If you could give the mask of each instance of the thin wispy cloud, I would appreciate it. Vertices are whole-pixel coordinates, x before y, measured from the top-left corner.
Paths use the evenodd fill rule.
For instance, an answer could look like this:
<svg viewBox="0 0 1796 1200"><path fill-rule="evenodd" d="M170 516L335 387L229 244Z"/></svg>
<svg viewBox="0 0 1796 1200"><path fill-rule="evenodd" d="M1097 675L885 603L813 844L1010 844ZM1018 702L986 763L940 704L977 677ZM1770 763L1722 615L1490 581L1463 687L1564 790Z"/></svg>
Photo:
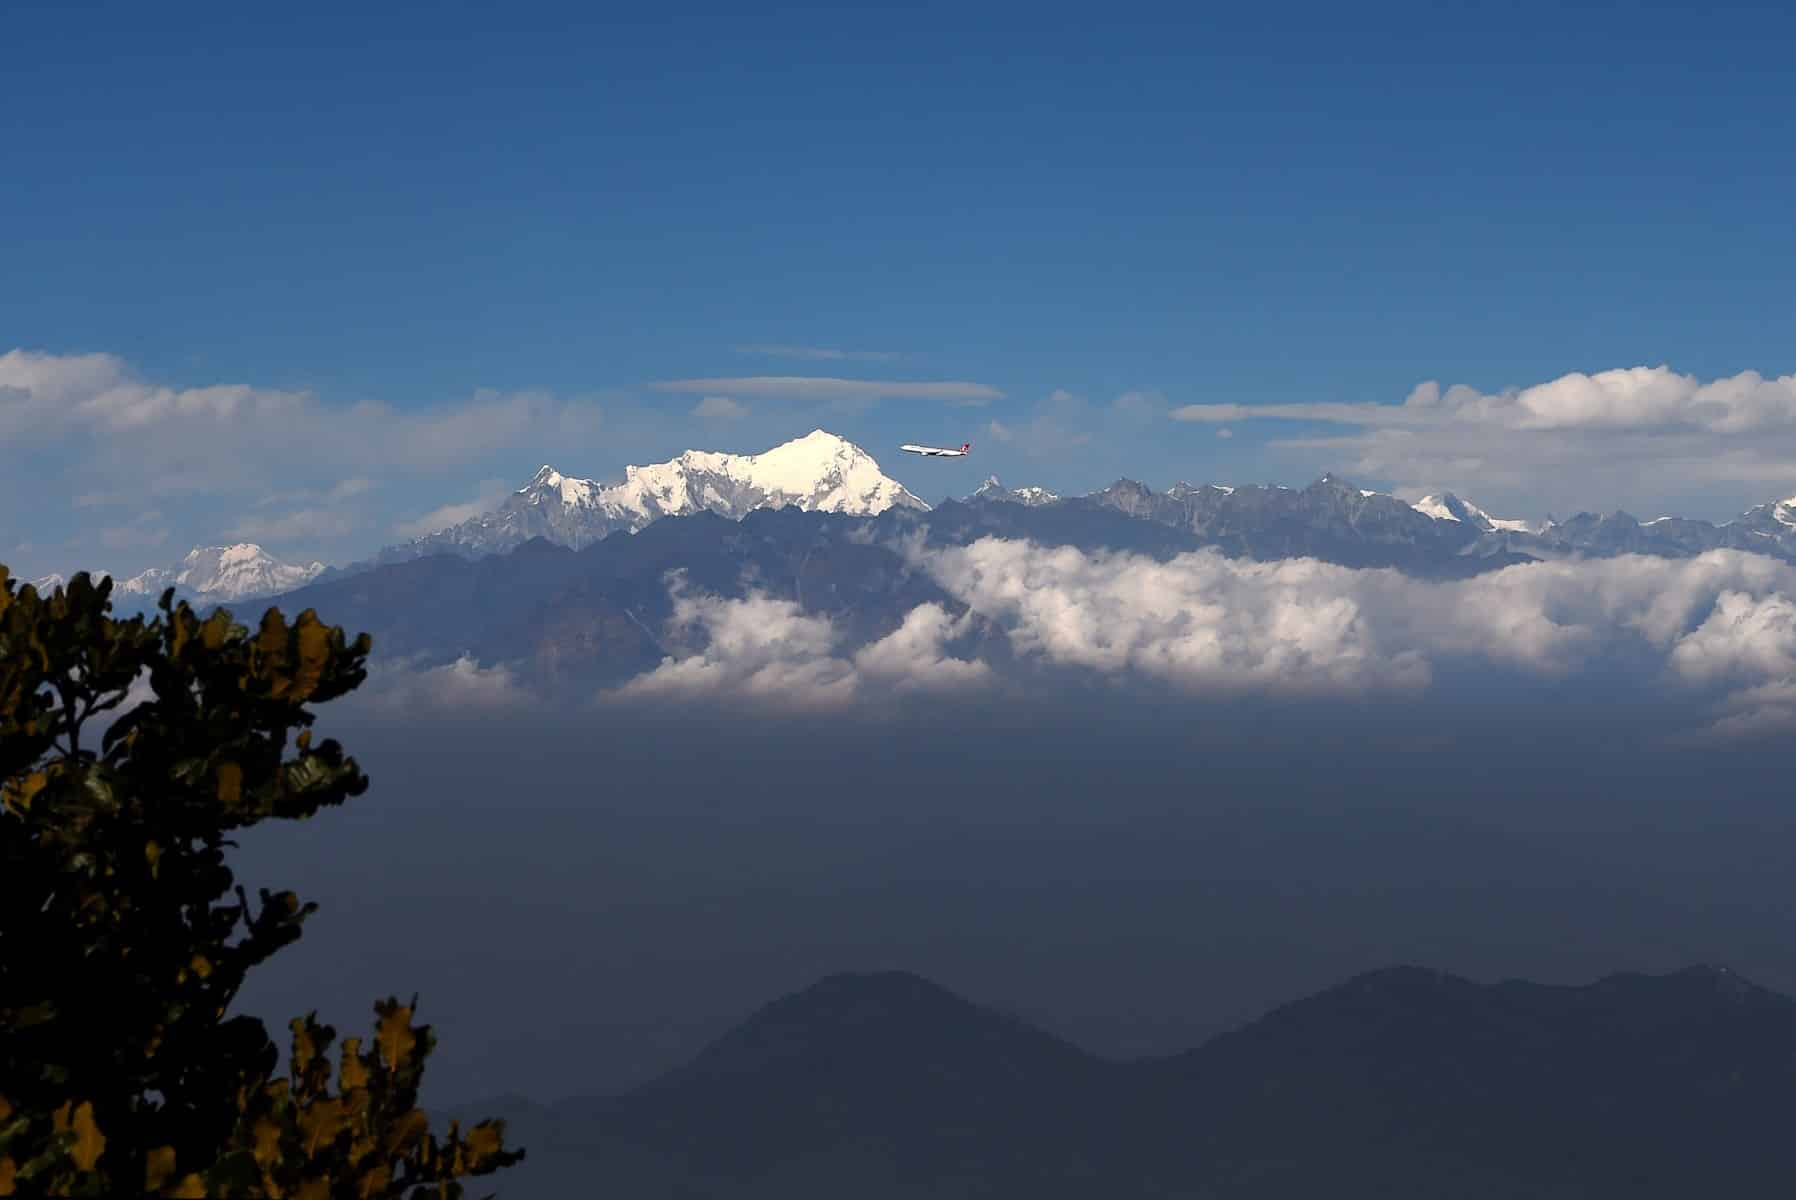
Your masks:
<svg viewBox="0 0 1796 1200"><path fill-rule="evenodd" d="M896 352L855 350L785 344L747 344L734 347L737 352L746 354L811 361L854 361L887 362L898 361L902 356Z"/></svg>
<svg viewBox="0 0 1796 1200"><path fill-rule="evenodd" d="M748 407L730 396L710 395L702 398L693 408L692 415L698 419L710 421L729 421L740 420L748 414Z"/></svg>
<svg viewBox="0 0 1796 1200"><path fill-rule="evenodd" d="M339 403L305 392L232 383L183 388L146 379L121 358L107 354L61 355L17 349L0 354L0 439L13 451L8 474L0 482L0 505L16 513L30 509L59 528L62 560L44 566L66 571L100 566L132 572L155 563L150 552L171 542L178 548L228 539L291 544L297 552L323 556L360 532L382 529L396 514L375 515L384 505L427 487L431 477L446 477L455 491L463 491L470 468L502 458L510 451L551 447L578 453L598 448L606 420L597 402L538 393L479 390L454 401L405 409L380 402ZM116 512L158 509L161 520L117 519Z"/></svg>
<svg viewBox="0 0 1796 1200"><path fill-rule="evenodd" d="M1347 427L1346 434L1312 433L1272 440L1272 447L1327 456L1332 468L1390 482L1410 493L1459 489L1511 505L1606 508L1621 504L1654 504L1654 498L1687 494L1707 486L1796 487L1796 374L1771 379L1752 371L1707 381L1658 365L1565 375L1538 385L1488 393L1463 385L1419 384L1402 403L1189 404L1170 411L1172 420L1236 428L1254 421Z"/></svg>
<svg viewBox="0 0 1796 1200"><path fill-rule="evenodd" d="M276 516L257 516L243 519L231 528L230 536L243 541L264 542L327 540L347 536L355 531L360 523L355 514L340 509L304 508Z"/></svg>
<svg viewBox="0 0 1796 1200"><path fill-rule="evenodd" d="M676 379L655 382L649 386L661 392L761 397L786 400L828 402L876 402L882 400L932 400L954 405L980 406L1003 397L1003 392L989 385L967 381L901 381L802 376L749 376L739 377Z"/></svg>
<svg viewBox="0 0 1796 1200"><path fill-rule="evenodd" d="M406 539L419 538L453 527L497 508L511 490L505 481L495 478L481 480L473 499L442 505L418 517L398 522L391 527L395 536Z"/></svg>

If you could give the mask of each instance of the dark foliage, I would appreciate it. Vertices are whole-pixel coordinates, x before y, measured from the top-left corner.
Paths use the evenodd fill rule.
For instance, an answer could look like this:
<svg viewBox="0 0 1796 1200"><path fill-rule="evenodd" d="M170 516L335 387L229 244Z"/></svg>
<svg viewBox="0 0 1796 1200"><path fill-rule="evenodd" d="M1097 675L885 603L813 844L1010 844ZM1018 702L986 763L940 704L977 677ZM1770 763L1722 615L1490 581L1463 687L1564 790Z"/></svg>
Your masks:
<svg viewBox="0 0 1796 1200"><path fill-rule="evenodd" d="M489 1173L522 1157L502 1147L502 1126L488 1122L435 1139L415 1102L432 1032L412 1022L415 1004L383 1001L371 1046L346 1038L335 1068L326 1055L335 1033L309 1016L293 1020L290 1069L276 1077L277 1051L260 1020L227 1014L249 971L298 938L311 906L290 892L262 892L253 904L225 862L230 833L272 818L300 820L365 791L368 779L334 739L312 744L310 706L335 700L363 682L370 641L325 625L308 609L290 624L272 608L253 634L221 610L203 621L165 592L158 617L112 618L109 583L80 575L48 598L14 584L0 565L0 1072L0 1194L322 1197L460 1196L459 1177ZM127 697L147 680L150 697L127 708ZM97 739L93 725L118 714Z"/></svg>

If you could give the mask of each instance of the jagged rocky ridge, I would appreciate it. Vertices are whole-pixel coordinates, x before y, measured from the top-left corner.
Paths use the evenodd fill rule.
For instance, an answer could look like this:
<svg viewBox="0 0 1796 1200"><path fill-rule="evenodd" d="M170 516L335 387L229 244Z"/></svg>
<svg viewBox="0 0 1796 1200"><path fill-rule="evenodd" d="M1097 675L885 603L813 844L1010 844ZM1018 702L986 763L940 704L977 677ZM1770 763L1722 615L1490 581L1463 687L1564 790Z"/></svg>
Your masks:
<svg viewBox="0 0 1796 1200"><path fill-rule="evenodd" d="M1092 495L1046 502L1051 508L1104 507L1192 533L1227 552L1263 559L1310 555L1346 565L1440 566L1451 556L1483 561L1490 567L1526 560L1642 554L1686 558L1714 549L1737 549L1796 561L1796 497L1756 506L1735 520L1720 524L1674 517L1640 521L1628 513L1590 514L1538 524L1498 518L1448 492L1411 503L1326 475L1302 490L1270 485L1177 484L1162 494L1126 478ZM1015 495L993 481L969 498L970 503L1003 503Z"/></svg>

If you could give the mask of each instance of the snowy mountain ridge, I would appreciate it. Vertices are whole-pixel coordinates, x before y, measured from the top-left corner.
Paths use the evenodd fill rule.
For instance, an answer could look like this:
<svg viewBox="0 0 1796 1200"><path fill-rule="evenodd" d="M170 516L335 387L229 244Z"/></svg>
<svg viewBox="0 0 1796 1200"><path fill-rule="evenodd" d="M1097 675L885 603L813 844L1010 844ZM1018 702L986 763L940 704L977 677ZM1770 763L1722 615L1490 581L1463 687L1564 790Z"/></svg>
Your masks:
<svg viewBox="0 0 1796 1200"><path fill-rule="evenodd" d="M623 479L610 484L564 474L547 464L496 509L450 527L382 550L370 566L446 552L472 557L504 552L538 536L577 551L616 531L635 533L657 519L707 511L736 520L758 509L791 506L808 511L874 516L894 507L927 511L928 505L882 471L876 459L855 444L819 428L804 436L751 455L691 449L663 463L626 466Z"/></svg>
<svg viewBox="0 0 1796 1200"><path fill-rule="evenodd" d="M225 546L195 547L177 564L149 569L123 580L101 569L87 572L94 583L113 577L113 604L121 611L149 610L167 587L176 589L177 598L200 604L232 603L281 593L302 586L323 575L329 569L320 561L302 565L280 561L255 543L241 543ZM30 581L39 593L45 596L68 583L67 577L57 572Z"/></svg>
<svg viewBox="0 0 1796 1200"><path fill-rule="evenodd" d="M311 581L327 569L322 562L299 565L281 562L254 543L241 543L228 546L195 547L179 563L165 568L152 568L115 584L115 594L156 597L168 587L175 587L180 595L208 601L231 602L289 590Z"/></svg>

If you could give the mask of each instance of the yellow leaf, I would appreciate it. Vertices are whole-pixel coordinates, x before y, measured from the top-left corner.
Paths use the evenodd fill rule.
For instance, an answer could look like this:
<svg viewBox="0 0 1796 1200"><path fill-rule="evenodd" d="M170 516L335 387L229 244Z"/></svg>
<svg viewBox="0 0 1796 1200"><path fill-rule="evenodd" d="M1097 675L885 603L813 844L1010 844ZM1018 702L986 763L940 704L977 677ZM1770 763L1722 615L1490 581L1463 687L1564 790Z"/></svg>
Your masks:
<svg viewBox="0 0 1796 1200"><path fill-rule="evenodd" d="M306 1153L314 1158L319 1150L330 1145L344 1128L346 1121L341 1102L334 1098L313 1102L300 1117L299 1123L306 1140Z"/></svg>
<svg viewBox="0 0 1796 1200"><path fill-rule="evenodd" d="M192 971L202 979L208 978L212 971L212 965L206 957L196 953L190 961L189 965Z"/></svg>
<svg viewBox="0 0 1796 1200"><path fill-rule="evenodd" d="M295 623L298 657L295 691L298 699L308 698L319 681L330 654L329 636L330 628L319 621L311 610L306 610Z"/></svg>
<svg viewBox="0 0 1796 1200"><path fill-rule="evenodd" d="M71 1150L71 1156L79 1171L91 1171L104 1149L106 1141L94 1121L92 1103L85 1101L75 1108L71 1118L63 1116L69 1106L65 1103L57 1112L59 1131L66 1129L75 1133L75 1140Z"/></svg>
<svg viewBox="0 0 1796 1200"><path fill-rule="evenodd" d="M387 1067L391 1070L397 1070L414 1049L417 1039L410 1026L411 1007L396 1006L381 1019L378 1032L378 1044Z"/></svg>
<svg viewBox="0 0 1796 1200"><path fill-rule="evenodd" d="M153 879L159 876L159 860L161 853L161 847L154 839L146 843L144 850L144 855L150 867Z"/></svg>
<svg viewBox="0 0 1796 1200"><path fill-rule="evenodd" d="M327 1178L315 1177L306 1180L294 1194L294 1200L329 1200L329 1183Z"/></svg>
<svg viewBox="0 0 1796 1200"><path fill-rule="evenodd" d="M173 1191L165 1192L163 1194L176 1200L206 1200L207 1195L204 1182L200 1174L190 1173L183 1177L179 1184Z"/></svg>
<svg viewBox="0 0 1796 1200"><path fill-rule="evenodd" d="M33 799L48 784L48 775L44 772L34 772L20 779L8 780L4 790L5 797L4 802L5 807L21 813L29 810Z"/></svg>
<svg viewBox="0 0 1796 1200"><path fill-rule="evenodd" d="M389 1130L386 1137L386 1148L388 1153L394 1155L402 1155L409 1151L412 1144L425 1135L428 1128L428 1116L423 1110L411 1109L398 1118Z"/></svg>
<svg viewBox="0 0 1796 1200"><path fill-rule="evenodd" d="M369 1078L369 1073L366 1065L361 1059L359 1051L361 1038L346 1038L343 1044L339 1080L339 1090L345 1092L367 1086Z"/></svg>
<svg viewBox="0 0 1796 1200"><path fill-rule="evenodd" d="M203 646L209 650L216 650L221 647L232 626L228 613L222 609L217 611L206 621L200 625Z"/></svg>
<svg viewBox="0 0 1796 1200"><path fill-rule="evenodd" d="M482 1161L497 1154L501 1147L501 1135L497 1126L491 1122L482 1122L469 1130L466 1136L466 1145L477 1161Z"/></svg>
<svg viewBox="0 0 1796 1200"><path fill-rule="evenodd" d="M174 1172L176 1165L176 1152L173 1146L163 1146L149 1150L146 1156L146 1168L145 1189L151 1191L159 1190L165 1182Z"/></svg>
<svg viewBox="0 0 1796 1200"><path fill-rule="evenodd" d="M11 1196L15 1194L15 1187L16 1165L11 1157L0 1154L0 1196Z"/></svg>
<svg viewBox="0 0 1796 1200"><path fill-rule="evenodd" d="M220 802L229 806L236 806L241 802L242 768L234 762L223 762L218 765L217 770L218 787L217 794Z"/></svg>
<svg viewBox="0 0 1796 1200"><path fill-rule="evenodd" d="M303 1074L318 1052L312 1040L305 1021L300 1018L295 1018L289 1023L293 1034L292 1063L297 1071Z"/></svg>
<svg viewBox="0 0 1796 1200"><path fill-rule="evenodd" d="M390 1179L390 1168L385 1164L381 1164L364 1173L360 1179L359 1195L366 1200L385 1190Z"/></svg>
<svg viewBox="0 0 1796 1200"><path fill-rule="evenodd" d="M13 1107L7 1099L2 1095L0 1095L0 1122L4 1122L9 1118L13 1111Z"/></svg>
<svg viewBox="0 0 1796 1200"><path fill-rule="evenodd" d="M253 1153L256 1162L263 1167L271 1165L279 1156L280 1125L266 1118L259 1119L252 1130L255 1142Z"/></svg>

